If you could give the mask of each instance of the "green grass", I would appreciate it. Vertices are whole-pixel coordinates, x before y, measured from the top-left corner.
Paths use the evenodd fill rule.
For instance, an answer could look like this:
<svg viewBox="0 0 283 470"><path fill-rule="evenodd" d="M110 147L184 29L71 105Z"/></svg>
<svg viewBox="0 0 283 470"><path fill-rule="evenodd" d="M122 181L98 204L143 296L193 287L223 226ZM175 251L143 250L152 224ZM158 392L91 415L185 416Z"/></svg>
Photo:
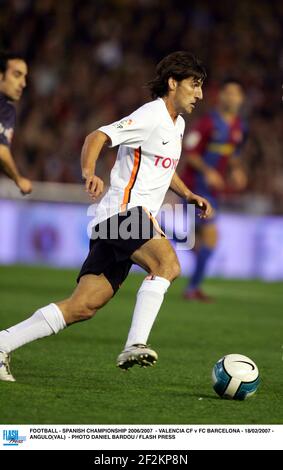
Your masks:
<svg viewBox="0 0 283 470"><path fill-rule="evenodd" d="M0 383L0 423L34 424L38 423L123 424L173 423L180 424L244 423L248 424L283 423L283 403L282 399L283 379L282 345L283 309L282 284L256 281L236 281L208 280L205 289L218 300L210 305L184 302L180 295L185 283L184 279L178 280L171 286L149 341L159 354L159 360L155 368L147 369L134 368L126 373L115 368L115 360L125 342L137 290L143 277L131 274L115 298L92 320L71 327L59 335L41 340L14 352L12 359L12 370L17 379L16 383ZM72 290L76 273L72 271L18 266L0 268L0 330L24 319L39 307L67 296ZM229 401L218 398L211 386L211 369L215 362L226 353L239 353L247 355L254 359L260 369L262 384L255 396L243 402Z"/></svg>

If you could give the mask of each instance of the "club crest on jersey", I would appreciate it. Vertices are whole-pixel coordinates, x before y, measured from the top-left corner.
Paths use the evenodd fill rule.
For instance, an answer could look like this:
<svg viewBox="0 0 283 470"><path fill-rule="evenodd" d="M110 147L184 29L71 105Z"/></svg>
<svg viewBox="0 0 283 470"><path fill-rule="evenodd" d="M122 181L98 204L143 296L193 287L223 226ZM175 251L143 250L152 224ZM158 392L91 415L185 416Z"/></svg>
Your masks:
<svg viewBox="0 0 283 470"><path fill-rule="evenodd" d="M9 129L5 128L0 122L0 134L3 134L5 136L9 143L11 143L13 135L13 128L7 128Z"/></svg>
<svg viewBox="0 0 283 470"><path fill-rule="evenodd" d="M191 149L197 146L199 143L201 139L201 135L200 132L193 130L186 135L185 140L185 146L187 149Z"/></svg>
<svg viewBox="0 0 283 470"><path fill-rule="evenodd" d="M133 122L133 120L131 119L124 119L118 122L119 123L114 124L114 127L118 129L122 129L127 127L131 125Z"/></svg>

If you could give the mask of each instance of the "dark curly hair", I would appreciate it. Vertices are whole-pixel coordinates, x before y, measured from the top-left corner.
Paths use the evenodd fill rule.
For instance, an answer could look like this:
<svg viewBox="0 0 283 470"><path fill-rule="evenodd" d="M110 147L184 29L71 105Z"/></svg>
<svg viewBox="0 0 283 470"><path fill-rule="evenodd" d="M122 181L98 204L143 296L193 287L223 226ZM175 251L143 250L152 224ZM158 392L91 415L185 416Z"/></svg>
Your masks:
<svg viewBox="0 0 283 470"><path fill-rule="evenodd" d="M153 99L166 95L168 91L168 79L171 77L178 81L191 77L199 81L203 82L207 75L204 67L200 60L191 53L184 51L178 51L170 54L163 58L158 64L156 68L156 77L147 83Z"/></svg>
<svg viewBox="0 0 283 470"><path fill-rule="evenodd" d="M7 69L9 60L19 59L25 61L25 59L23 55L19 53L7 51L5 50L1 50L0 53L0 73L5 73Z"/></svg>

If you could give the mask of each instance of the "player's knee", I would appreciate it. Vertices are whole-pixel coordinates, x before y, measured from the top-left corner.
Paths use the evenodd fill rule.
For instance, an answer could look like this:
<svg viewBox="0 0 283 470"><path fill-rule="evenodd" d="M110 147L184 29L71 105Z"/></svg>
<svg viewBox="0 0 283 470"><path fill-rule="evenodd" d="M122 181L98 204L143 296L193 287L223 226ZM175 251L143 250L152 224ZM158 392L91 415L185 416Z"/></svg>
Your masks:
<svg viewBox="0 0 283 470"><path fill-rule="evenodd" d="M95 314L97 312L97 308L93 305L87 302L83 302L81 303L76 305L73 309L73 319L75 322L79 321L83 321L91 319Z"/></svg>
<svg viewBox="0 0 283 470"><path fill-rule="evenodd" d="M77 315L79 320L77 321L81 321L90 320L96 314L97 310L98 309L93 306L89 305L85 305L84 307L79 310L78 309Z"/></svg>
<svg viewBox="0 0 283 470"><path fill-rule="evenodd" d="M181 270L181 268L178 259L175 257L171 258L170 255L166 260L164 259L157 263L155 265L151 270L152 274L154 274L158 276L163 277L171 282L180 276Z"/></svg>
<svg viewBox="0 0 283 470"><path fill-rule="evenodd" d="M104 294L99 293L99 294L92 297L86 296L72 296L67 300L58 305L62 310L64 314L65 319L68 324L91 319L101 307L102 307L108 302L112 295L112 293Z"/></svg>
<svg viewBox="0 0 283 470"><path fill-rule="evenodd" d="M170 280L171 282L180 276L181 272L181 268L180 264L178 260L175 260L170 267L171 278Z"/></svg>
<svg viewBox="0 0 283 470"><path fill-rule="evenodd" d="M97 306L81 299L79 300L70 299L63 303L65 304L60 307L64 313L65 321L66 319L67 324L71 324L76 322L88 320L92 318L98 310Z"/></svg>
<svg viewBox="0 0 283 470"><path fill-rule="evenodd" d="M88 320L92 318L100 308L101 308L108 302L111 297L107 296L103 295L105 296L97 296L97 298L91 300L88 298L84 300L79 301L76 308L76 315L80 319L76 321Z"/></svg>
<svg viewBox="0 0 283 470"><path fill-rule="evenodd" d="M208 224L204 229L202 235L202 243L204 244L211 249L214 249L216 246L218 242L218 233L217 228L215 224Z"/></svg>

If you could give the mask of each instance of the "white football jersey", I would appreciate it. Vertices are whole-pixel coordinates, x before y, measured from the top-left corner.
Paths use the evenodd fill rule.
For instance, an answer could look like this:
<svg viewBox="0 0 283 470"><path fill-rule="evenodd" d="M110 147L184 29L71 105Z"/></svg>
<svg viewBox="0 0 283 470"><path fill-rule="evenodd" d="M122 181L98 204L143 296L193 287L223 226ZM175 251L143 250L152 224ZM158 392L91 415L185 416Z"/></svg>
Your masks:
<svg viewBox="0 0 283 470"><path fill-rule="evenodd" d="M185 124L184 119L179 115L174 125L164 101L161 97L145 104L128 116L112 124L100 127L99 130L105 133L111 140L110 148L119 145L117 158L110 175L110 187L97 206L95 217L95 225L117 213L138 206L144 206L154 217L159 210L170 184L181 154L182 140Z"/></svg>

